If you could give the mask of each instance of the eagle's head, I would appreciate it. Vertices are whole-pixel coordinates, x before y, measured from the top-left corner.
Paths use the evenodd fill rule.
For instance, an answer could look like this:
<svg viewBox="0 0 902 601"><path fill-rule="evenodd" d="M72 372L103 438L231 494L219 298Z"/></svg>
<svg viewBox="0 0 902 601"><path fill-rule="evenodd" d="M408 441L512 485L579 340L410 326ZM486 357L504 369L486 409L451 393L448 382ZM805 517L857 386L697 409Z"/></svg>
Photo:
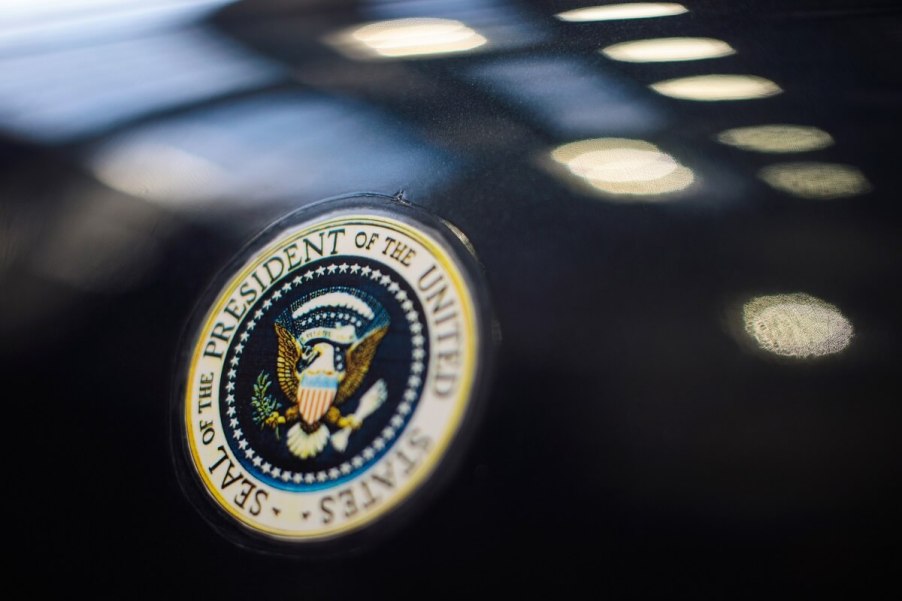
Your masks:
<svg viewBox="0 0 902 601"><path fill-rule="evenodd" d="M344 364L343 355L345 349L340 346L329 341L321 340L303 346L301 356L297 365L297 374L299 378L303 373L331 375L336 374L340 377L344 375Z"/></svg>

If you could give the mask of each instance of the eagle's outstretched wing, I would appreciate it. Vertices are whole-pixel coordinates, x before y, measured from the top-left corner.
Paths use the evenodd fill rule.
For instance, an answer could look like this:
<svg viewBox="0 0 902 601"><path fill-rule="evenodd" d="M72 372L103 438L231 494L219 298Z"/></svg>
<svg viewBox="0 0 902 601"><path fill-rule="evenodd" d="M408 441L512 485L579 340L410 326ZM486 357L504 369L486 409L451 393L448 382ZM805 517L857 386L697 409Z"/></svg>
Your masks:
<svg viewBox="0 0 902 601"><path fill-rule="evenodd" d="M277 379L283 392L294 402L296 398L299 381L296 367L301 354L301 346L295 337L279 324L275 324L275 329L278 340L278 352L276 364Z"/></svg>
<svg viewBox="0 0 902 601"><path fill-rule="evenodd" d="M346 355L346 368L345 375L338 388L335 405L340 404L352 395L363 381L367 373L377 348L388 330L388 326L384 326L375 330L349 348Z"/></svg>

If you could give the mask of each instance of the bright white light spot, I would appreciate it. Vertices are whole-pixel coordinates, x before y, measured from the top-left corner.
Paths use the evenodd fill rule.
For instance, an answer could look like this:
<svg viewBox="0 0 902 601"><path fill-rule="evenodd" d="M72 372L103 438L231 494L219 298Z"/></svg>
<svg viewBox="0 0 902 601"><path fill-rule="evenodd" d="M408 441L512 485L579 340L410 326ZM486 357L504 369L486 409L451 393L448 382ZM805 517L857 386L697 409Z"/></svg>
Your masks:
<svg viewBox="0 0 902 601"><path fill-rule="evenodd" d="M710 38L675 37L672 38L646 39L620 43L609 46L601 50L602 54L614 60L637 63L654 62L669 62L688 61L723 57L737 53L728 43L721 40Z"/></svg>
<svg viewBox="0 0 902 601"><path fill-rule="evenodd" d="M552 151L551 156L556 163L566 168L566 172L593 191L609 197L626 196L641 196L652 197L683 190L694 182L694 176L692 171L651 143L640 140L613 138L600 138L571 143L559 147Z"/></svg>
<svg viewBox="0 0 902 601"><path fill-rule="evenodd" d="M840 352L848 346L853 334L853 326L842 314L837 307L815 297L801 293L761 296L748 301L743 308L743 318L746 331L762 349L781 356L800 358L817 357Z"/></svg>
<svg viewBox="0 0 902 601"><path fill-rule="evenodd" d="M686 7L677 3L648 3L634 3L612 4L581 8L563 12L556 15L558 19L570 22L584 22L618 20L650 18L655 17L680 15L689 11Z"/></svg>
<svg viewBox="0 0 902 601"><path fill-rule="evenodd" d="M580 155L568 163L568 168L575 174L593 181L609 183L631 182L638 181L644 182L660 179L670 174L679 167L678 163L669 155L654 150L640 150L629 148L615 148L604 150L590 151Z"/></svg>
<svg viewBox="0 0 902 601"><path fill-rule="evenodd" d="M660 82L650 85L651 89L663 95L679 99L702 101L723 101L765 98L781 93L782 89L775 82L757 76L739 75L714 74L673 79Z"/></svg>
<svg viewBox="0 0 902 601"><path fill-rule="evenodd" d="M745 150L769 153L784 153L803 152L823 149L833 145L834 141L830 134L816 127L793 125L775 124L737 128L724 131L716 137L719 142Z"/></svg>
<svg viewBox="0 0 902 601"><path fill-rule="evenodd" d="M778 163L759 170L759 177L773 188L799 197L813 199L832 199L852 196L871 191L871 184L858 168L850 165L813 162Z"/></svg>
<svg viewBox="0 0 902 601"><path fill-rule="evenodd" d="M411 18L377 22L343 31L327 39L329 43L350 57L360 59L374 59L409 58L468 52L487 44L486 38L459 21L449 19L427 18Z"/></svg>

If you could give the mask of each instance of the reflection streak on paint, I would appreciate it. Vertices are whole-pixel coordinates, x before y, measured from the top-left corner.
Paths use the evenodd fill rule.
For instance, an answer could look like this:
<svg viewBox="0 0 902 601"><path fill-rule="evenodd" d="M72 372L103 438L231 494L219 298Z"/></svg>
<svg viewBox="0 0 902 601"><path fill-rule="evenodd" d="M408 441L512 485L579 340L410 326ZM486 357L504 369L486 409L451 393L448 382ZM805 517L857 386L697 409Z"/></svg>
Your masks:
<svg viewBox="0 0 902 601"><path fill-rule="evenodd" d="M269 84L285 77L282 67L248 51L232 41L211 31L194 28L182 28L171 32L98 44L87 44L64 51L45 52L0 58L0 127L46 142L60 142L102 131L147 114Z"/></svg>
<svg viewBox="0 0 902 601"><path fill-rule="evenodd" d="M237 205L321 197L333 192L336 180L349 187L393 188L406 181L410 173L421 173L420 186L434 185L454 170L454 160L422 140L418 135L367 105L335 97L279 91L204 108L138 127L98 143L85 153L88 166L100 181L122 192L182 210L220 210Z"/></svg>
<svg viewBox="0 0 902 601"><path fill-rule="evenodd" d="M856 166L833 163L808 162L794 162L771 165L759 171L759 178L775 189L803 198L827 200L853 196L865 193L872 189L871 184L862 172Z"/></svg>
<svg viewBox="0 0 902 601"><path fill-rule="evenodd" d="M824 149L834 144L834 140L830 134L816 127L796 125L778 124L744 127L727 130L718 134L717 139L721 143L745 150L776 154L802 152Z"/></svg>
<svg viewBox="0 0 902 601"><path fill-rule="evenodd" d="M626 62L640 63L653 62L675 62L699 60L723 57L737 53L729 44L721 40L709 38L674 37L670 38L647 39L618 43L602 49L601 53L611 59Z"/></svg>
<svg viewBox="0 0 902 601"><path fill-rule="evenodd" d="M139 36L156 31L173 31L189 23L196 22L223 6L236 0L3 0L0 11L0 54L18 55L41 51L58 51L66 47L76 47L84 44L95 45L107 40L135 39Z"/></svg>
<svg viewBox="0 0 902 601"><path fill-rule="evenodd" d="M468 75L489 93L502 99L518 110L532 111L537 120L563 139L581 138L594 135L621 136L645 136L660 129L665 122L661 112L633 81L594 68L590 63L553 56L522 57L516 56L480 63L468 71Z"/></svg>
<svg viewBox="0 0 902 601"><path fill-rule="evenodd" d="M853 326L837 307L822 300L804 293L757 296L743 306L743 319L746 331L761 349L783 357L806 358L823 356L840 352L849 345L853 334Z"/></svg>
<svg viewBox="0 0 902 601"><path fill-rule="evenodd" d="M652 84L650 88L660 94L677 99L699 101L725 101L767 98L781 93L782 89L772 81L761 77L746 75L720 74L712 74L667 80Z"/></svg>
<svg viewBox="0 0 902 601"><path fill-rule="evenodd" d="M613 4L581 8L562 12L555 15L559 20L570 22L585 22L619 20L638 19L678 15L688 12L687 8L681 4L675 3L659 3L643 2L641 3L631 3Z"/></svg>
<svg viewBox="0 0 902 601"><path fill-rule="evenodd" d="M653 144L640 140L613 138L600 138L571 143L559 147L552 151L551 158L558 164L566 168L566 172L588 186L593 191L607 197L654 197L683 190L692 184L695 178L692 170L682 165L671 155L662 151Z"/></svg>
<svg viewBox="0 0 902 601"><path fill-rule="evenodd" d="M463 53L474 50L486 44L487 39L460 21L449 19L425 18L410 18L377 22L346 30L327 39L329 43L350 57L359 59L374 58L388 59Z"/></svg>
<svg viewBox="0 0 902 601"><path fill-rule="evenodd" d="M96 177L107 186L133 196L164 203L198 202L208 198L214 198L227 192L229 188L229 174L216 164L202 157L171 146L153 143L139 144L114 144L104 148L93 160L93 169Z"/></svg>

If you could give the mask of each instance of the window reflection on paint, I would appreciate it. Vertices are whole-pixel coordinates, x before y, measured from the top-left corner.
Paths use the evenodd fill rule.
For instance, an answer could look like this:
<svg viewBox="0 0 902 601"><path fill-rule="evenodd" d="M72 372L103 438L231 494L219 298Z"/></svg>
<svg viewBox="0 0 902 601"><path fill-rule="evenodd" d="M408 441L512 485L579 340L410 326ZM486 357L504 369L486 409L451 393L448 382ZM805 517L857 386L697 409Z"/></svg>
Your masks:
<svg viewBox="0 0 902 601"><path fill-rule="evenodd" d="M284 77L283 67L248 52L240 45L211 31L189 27L151 36L121 39L100 44L85 44L69 49L3 57L0 52L0 127L43 142L60 142L95 133L150 113L272 83Z"/></svg>
<svg viewBox="0 0 902 601"><path fill-rule="evenodd" d="M110 187L130 195L160 202L170 202L193 203L225 194L231 186L230 174L214 162L176 147L158 143L142 143L136 142L109 145L93 159L93 170L98 179Z"/></svg>
<svg viewBox="0 0 902 601"><path fill-rule="evenodd" d="M804 293L757 296L745 304L742 311L745 330L762 350L785 357L806 358L823 356L840 352L848 346L853 336L853 326L837 307L822 300Z"/></svg>
<svg viewBox="0 0 902 601"><path fill-rule="evenodd" d="M745 150L767 153L790 153L811 151L823 149L833 145L834 141L830 134L816 127L796 125L779 124L744 127L727 130L718 134L717 139L721 143Z"/></svg>
<svg viewBox="0 0 902 601"><path fill-rule="evenodd" d="M713 74L711 75L694 76L663 81L650 85L651 89L658 93L672 98L697 101L724 101L766 98L781 93L782 89L774 82L761 77L745 75Z"/></svg>
<svg viewBox="0 0 902 601"><path fill-rule="evenodd" d="M460 21L449 19L425 18L410 18L376 22L343 31L327 39L329 43L348 56L360 59L374 59L409 58L449 54L457 54L472 51L486 44L486 38Z"/></svg>
<svg viewBox="0 0 902 601"><path fill-rule="evenodd" d="M687 8L681 4L675 3L662 3L642 2L640 3L632 3L612 4L580 8L563 12L556 15L558 19L570 22L584 22L618 20L638 19L678 15L688 12Z"/></svg>
<svg viewBox="0 0 902 601"><path fill-rule="evenodd" d="M737 53L729 44L721 40L710 38L673 37L669 38L649 39L618 43L607 47L600 51L610 59L626 62L642 63L649 62L672 62L689 61L716 58L732 55Z"/></svg>
<svg viewBox="0 0 902 601"><path fill-rule="evenodd" d="M655 197L683 190L693 183L694 177L692 170L682 165L671 155L662 151L656 146L646 141L616 138L598 138L571 143L559 147L551 152L551 158L559 165L564 167L568 176L602 196L614 198L619 197Z"/></svg>
<svg viewBox="0 0 902 601"><path fill-rule="evenodd" d="M665 118L641 87L631 80L597 69L595 65L572 58L553 56L515 56L481 62L466 71L467 76L481 85L486 93L505 101L519 111L530 111L539 123L564 139L600 135L643 136L658 131L665 123Z"/></svg>
<svg viewBox="0 0 902 601"><path fill-rule="evenodd" d="M871 190L871 184L859 169L851 165L815 162L794 162L771 165L760 170L758 176L773 188L799 197L811 199L833 199L859 195Z"/></svg>
<svg viewBox="0 0 902 601"><path fill-rule="evenodd" d="M0 4L0 55L40 51L55 51L84 44L94 45L109 40L135 39L139 35L166 30L173 31L189 23L196 22L235 0L3 0Z"/></svg>
<svg viewBox="0 0 902 601"><path fill-rule="evenodd" d="M89 167L99 180L116 190L179 210L224 210L243 204L276 203L291 199L315 198L333 193L336 180L349 189L362 188L392 189L404 184L413 172L423 174L418 183L428 188L447 177L455 168L454 161L385 114L368 106L341 98L295 92L282 92L248 98L191 112L135 128L92 147L86 153Z"/></svg>

